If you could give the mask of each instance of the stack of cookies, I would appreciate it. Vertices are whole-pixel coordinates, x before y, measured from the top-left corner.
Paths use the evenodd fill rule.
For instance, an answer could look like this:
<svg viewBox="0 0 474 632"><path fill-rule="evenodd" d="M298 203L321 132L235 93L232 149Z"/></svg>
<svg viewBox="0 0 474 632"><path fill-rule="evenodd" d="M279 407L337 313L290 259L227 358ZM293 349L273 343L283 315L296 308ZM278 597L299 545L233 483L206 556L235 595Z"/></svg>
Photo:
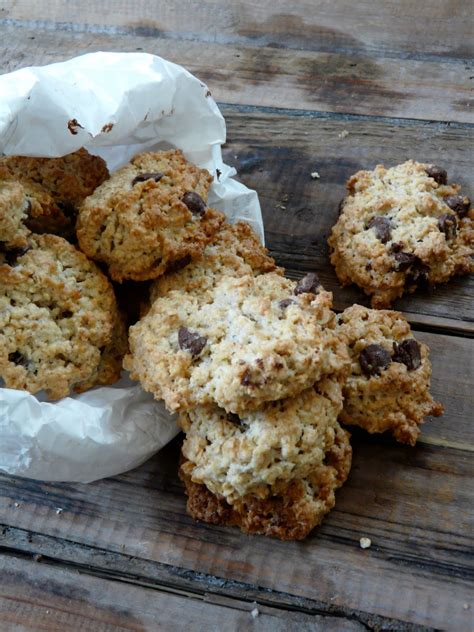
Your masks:
<svg viewBox="0 0 474 632"><path fill-rule="evenodd" d="M243 531L293 540L305 538L335 504L335 493L349 475L351 460L350 436L341 424L361 427L370 432L390 432L398 441L414 446L426 415L440 415L444 408L429 395L431 368L427 346L416 341L406 320L398 312L353 305L337 316L332 310L332 296L311 272L297 282L286 278L246 223L227 224L223 214L207 206L211 174L187 162L179 150L143 153L109 177L104 162L82 150L60 159L5 158L0 161L0 375L7 387L46 392L51 399L117 380L122 365L172 412L177 412L185 435L179 472L188 493L188 511L195 519L214 524L239 526ZM373 306L383 307L423 277L434 282L467 269L472 246L471 212L457 185L448 186L439 173L411 161L396 168L355 174L331 237L332 259L342 283L355 281L373 296ZM140 319L127 332L109 279L121 285L126 302L140 294Z"/></svg>
<svg viewBox="0 0 474 632"><path fill-rule="evenodd" d="M184 268L156 280L151 287L151 305L145 316L130 329L130 353L125 359L125 366L145 389L164 401L169 410L180 412L180 424L186 435L182 450L180 473L189 495L188 509L195 518L218 524L238 524L246 532L277 536L283 539L302 539L334 505L336 489L345 481L350 468L351 450L347 434L336 421L342 409L342 388L350 365L346 344L336 331L336 318L331 309L331 295L323 290L313 273L297 283L285 278L247 225L240 222L234 226L225 225L201 257Z"/></svg>

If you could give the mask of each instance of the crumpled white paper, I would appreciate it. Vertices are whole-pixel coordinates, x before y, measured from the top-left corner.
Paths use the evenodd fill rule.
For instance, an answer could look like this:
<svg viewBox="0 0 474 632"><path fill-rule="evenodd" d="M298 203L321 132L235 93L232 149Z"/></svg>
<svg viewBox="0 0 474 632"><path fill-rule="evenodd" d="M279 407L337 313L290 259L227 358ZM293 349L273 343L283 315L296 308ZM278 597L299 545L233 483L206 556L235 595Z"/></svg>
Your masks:
<svg viewBox="0 0 474 632"><path fill-rule="evenodd" d="M208 202L225 213L231 222L242 219L250 223L263 240L263 227L257 194L232 178L236 171L222 162L221 147L226 137L225 122L207 87L182 67L155 56L143 53L101 53L89 54L49 66L25 68L0 77L0 154L52 157L64 155L85 146L91 153L103 156L112 172L140 151L174 147L180 148L188 159L215 175ZM53 403L45 402L25 392L4 388L0 389L0 469L10 474L52 481L88 482L116 474L138 466L172 439L178 432L175 417L138 386L125 378L112 387L103 387Z"/></svg>

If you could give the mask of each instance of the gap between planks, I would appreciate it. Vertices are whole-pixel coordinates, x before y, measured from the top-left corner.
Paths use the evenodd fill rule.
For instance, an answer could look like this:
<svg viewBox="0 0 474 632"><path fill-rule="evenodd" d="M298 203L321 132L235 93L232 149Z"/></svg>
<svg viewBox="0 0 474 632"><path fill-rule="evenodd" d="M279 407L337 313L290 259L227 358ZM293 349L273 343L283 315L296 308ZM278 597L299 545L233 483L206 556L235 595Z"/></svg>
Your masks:
<svg viewBox="0 0 474 632"><path fill-rule="evenodd" d="M150 589L174 595L189 596L212 603L224 598L230 604L235 603L237 607L243 603L253 608L267 607L286 612L293 612L343 621L352 621L358 623L362 629L376 629L405 630L407 624L403 621L343 607L257 586L247 583L224 579L196 571L170 566L166 564L139 559L106 550L79 544L59 538L45 536L9 527L3 527L3 539L0 533L0 555L27 560L32 560L39 564L56 568L64 568L100 578ZM416 631L429 629L415 624L409 629ZM94 563L90 564L92 554ZM59 549L63 556L58 555Z"/></svg>

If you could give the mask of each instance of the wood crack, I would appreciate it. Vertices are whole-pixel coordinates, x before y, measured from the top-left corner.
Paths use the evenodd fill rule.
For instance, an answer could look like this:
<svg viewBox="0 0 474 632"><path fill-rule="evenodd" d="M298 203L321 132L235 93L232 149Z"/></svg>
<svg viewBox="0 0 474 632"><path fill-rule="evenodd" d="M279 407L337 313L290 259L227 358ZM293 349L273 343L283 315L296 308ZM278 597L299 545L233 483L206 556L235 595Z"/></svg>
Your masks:
<svg viewBox="0 0 474 632"><path fill-rule="evenodd" d="M378 630L389 629L396 632L430 630L431 628L406 623L402 621L313 600L241 582L227 580L211 575L160 563L149 563L154 569L166 573L167 579L124 570L116 568L121 563L132 569L140 560L95 548L95 553L107 557L107 567L96 566L38 552L44 550L42 546L38 549L31 546L29 550L19 546L1 546L0 548L0 555L32 560L42 564L74 570L85 574L119 582L207 601L212 603L214 599L225 597L228 605L234 600L238 610L238 601L283 611L303 613L312 616L319 616L355 622L366 630ZM13 535L25 537L30 544L44 544L46 537L3 526L3 536L7 535L10 541ZM53 547L61 542L62 546L74 547L76 555L78 546L89 553L92 548L70 542L50 538L53 542ZM112 562L111 557L117 558Z"/></svg>

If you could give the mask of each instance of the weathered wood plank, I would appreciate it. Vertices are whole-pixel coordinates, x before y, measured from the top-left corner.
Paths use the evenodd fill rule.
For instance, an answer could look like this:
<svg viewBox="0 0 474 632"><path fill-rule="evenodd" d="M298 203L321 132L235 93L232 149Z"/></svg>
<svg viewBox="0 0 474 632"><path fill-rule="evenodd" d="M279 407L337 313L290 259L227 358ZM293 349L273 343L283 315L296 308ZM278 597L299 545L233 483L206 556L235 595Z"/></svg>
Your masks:
<svg viewBox="0 0 474 632"><path fill-rule="evenodd" d="M471 25L472 14L470 5L462 0L432 0L422 3L414 3L409 0L394 2L383 0L375 4L369 0L328 2L324 0L303 0L290 4L285 0L263 0L257 3L247 0L223 0L217 4L211 0L157 3L153 0L136 0L133 4L125 2L83 0L80 4L73 2L50 2L34 0L18 0L13 2L0 2L2 18L17 21L59 23L72 30L89 26L91 30L102 30L112 34L135 33L154 37L185 38L227 44L237 43L307 50L327 50L342 49L382 56L417 57L444 57L463 60L471 55L473 48Z"/></svg>
<svg viewBox="0 0 474 632"><path fill-rule="evenodd" d="M267 244L278 262L287 268L289 276L301 275L303 270L315 270L326 288L334 292L336 309L342 309L356 302L367 304L366 296L354 286L341 289L334 271L328 262L327 236L338 215L338 205L345 193L345 180L359 169L372 168L379 163L394 165L409 158L444 165L447 169L450 180L460 182L467 195L474 197L470 175L474 170L474 155L471 149L474 136L474 128L459 128L452 125L413 123L403 125L351 117L346 120L335 120L329 117L295 116L273 112L265 112L228 106L222 109L227 121L229 143L224 152L225 160L236 166L241 181L258 191L263 210ZM395 307L405 312L410 321L416 324L418 314L422 325L442 326L445 318L450 329L456 322L460 331L472 334L474 330L474 278L458 277L430 292L420 292L396 302ZM321 175L316 181L310 177L315 170Z"/></svg>
<svg viewBox="0 0 474 632"><path fill-rule="evenodd" d="M285 631L289 630L342 631L358 632L367 629L362 624L329 616L288 611L254 603L211 595L175 594L158 590L154 587L135 585L130 581L114 581L108 578L95 576L70 568L40 563L24 558L0 556L0 628L9 631L43 630L54 631L94 630L94 632L162 630L204 629L217 632L238 630ZM252 616L252 610L256 610L256 616Z"/></svg>
<svg viewBox="0 0 474 632"><path fill-rule="evenodd" d="M367 439L358 433L354 440L354 462L349 482L339 491L336 508L305 543L286 543L255 537L242 536L237 530L198 525L185 515L183 491L176 476L178 445L174 443L141 468L115 478L88 485L49 484L0 476L0 522L6 525L154 562L288 593L297 602L300 597L315 600L346 610L350 609L439 628L467 629L472 611L463 609L472 594L474 575L472 559L474 524L474 487L472 483L472 452L474 448L474 429L469 417L474 405L471 383L474 341L448 336L419 333L418 337L433 347L433 394L444 401L447 415L424 426L420 444L414 449L400 446L382 438ZM359 537L370 537L373 544L366 552L359 549ZM174 572L173 585L180 586L180 570Z"/></svg>
<svg viewBox="0 0 474 632"><path fill-rule="evenodd" d="M221 102L324 111L467 122L474 122L471 76L474 70L464 63L454 64L447 60L403 60L387 58L370 58L362 51L349 51L327 52L235 45L175 39L171 41L164 36L122 35L118 44L117 34L104 33L48 30L43 28L0 26L0 35L3 45L0 55L0 68L4 73L25 65L50 63L88 52L100 50L145 51L163 56L186 67L209 85L215 98Z"/></svg>
<svg viewBox="0 0 474 632"><path fill-rule="evenodd" d="M34 561L66 568L100 577L180 594L189 594L217 604L223 599L237 600L252 604L252 608L267 606L315 615L316 622L323 614L330 626L333 616L337 616L341 624L341 630L345 630L345 622L352 621L365 625L364 629L389 630L396 632L406 632L407 628L406 623L353 609L342 608L335 605L262 588L251 584L227 580L197 572L79 544L49 536L40 535L27 531L11 528L1 528L0 561L2 555L33 559ZM409 626L412 632L426 632L427 628L413 624Z"/></svg>
<svg viewBox="0 0 474 632"><path fill-rule="evenodd" d="M87 486L66 486L7 481L1 483L2 495L9 492L19 505L15 510L9 502L8 520L34 532L47 534L174 567L175 583L179 588L181 569L192 570L233 581L245 582L291 594L296 604L301 597L325 602L335 608L354 609L443 629L469 629L472 613L463 606L471 601L473 585L470 555L472 551L472 490L466 489L471 460L445 450L424 448L409 453L409 449L387 446L382 449L373 446L360 446L357 452L351 482L339 493L338 505L322 527L305 543L282 543L255 537L244 537L234 530L194 524L184 513L184 499L171 472L162 472L157 459L139 470L119 478ZM360 550L358 541L361 536L371 537L372 547L365 551ZM64 507L61 515L56 514L56 504ZM220 591L226 592L225 581Z"/></svg>

